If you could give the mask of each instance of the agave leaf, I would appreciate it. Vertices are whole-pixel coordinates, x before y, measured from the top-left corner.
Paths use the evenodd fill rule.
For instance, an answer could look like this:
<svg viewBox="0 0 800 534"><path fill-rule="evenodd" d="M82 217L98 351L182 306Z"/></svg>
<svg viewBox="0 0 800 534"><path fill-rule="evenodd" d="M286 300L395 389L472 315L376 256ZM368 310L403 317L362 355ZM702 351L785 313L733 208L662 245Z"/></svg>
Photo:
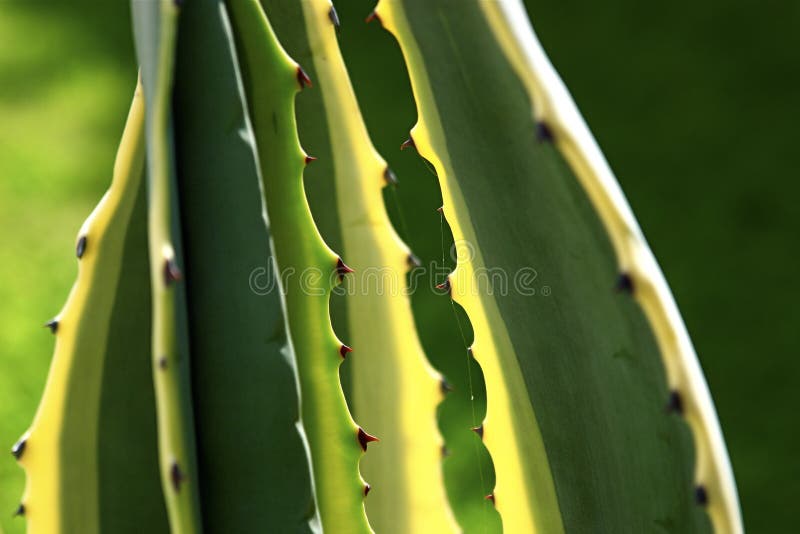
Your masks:
<svg viewBox="0 0 800 534"><path fill-rule="evenodd" d="M136 50L141 67L146 105L145 129L147 152L148 200L148 231L152 300L152 342L153 376L156 397L161 478L172 533L187 534L202 531L200 514L199 487L196 464L190 381L190 364L184 288L181 275L182 255L178 202L175 179L171 124L171 105L173 70L179 7L175 2L162 0L150 2L133 1L132 5Z"/></svg>
<svg viewBox="0 0 800 534"><path fill-rule="evenodd" d="M696 452L694 475L696 487L694 497L706 506L716 532L741 532L743 528L735 482L723 437L710 394L692 344L673 298L656 261L614 176L565 87L544 53L519 0L505 0L481 5L499 44L525 87L534 110L534 119L552 130L555 143L595 207L612 243L624 284L630 284L633 296L646 316L655 336L663 361L671 396L669 403L674 408L678 408L691 428Z"/></svg>
<svg viewBox="0 0 800 534"><path fill-rule="evenodd" d="M483 432L496 469L495 501L507 532L653 531L702 532L711 527L705 507L719 532L736 532L740 529L732 477L710 396L671 296L620 191L554 71L526 68L524 54L533 38L521 8L503 14L504 2L383 1L375 14L398 39L408 65L420 118L411 135L420 154L434 165L442 187L445 215L460 248L457 268L449 278L452 297L465 308L474 329L473 353L483 368L487 391L487 414ZM679 413L687 416L695 435L695 447ZM491 282L506 279L507 291ZM697 482L692 481L692 467L697 463Z"/></svg>
<svg viewBox="0 0 800 534"><path fill-rule="evenodd" d="M43 397L30 429L12 450L27 473L27 485L18 513L26 517L29 533L57 534L63 532L139 532L145 522L154 533L169 531L159 483L153 391L149 356L150 321L149 275L147 266L146 201L144 183L144 99L139 87L135 95L116 160L111 187L79 232L76 249L79 260L79 276L62 311L48 325L56 336L56 347Z"/></svg>
<svg viewBox="0 0 800 534"><path fill-rule="evenodd" d="M265 9L287 51L305 67L316 86L298 97L297 125L305 147L317 160L306 171L307 194L321 208L314 213L322 234L342 243L339 249L349 266L355 270L340 301L345 305L347 319L338 333L354 350L347 363L352 386L352 407L356 420L381 440L361 462L362 473L372 488L365 505L370 522L377 532L452 532L456 527L448 507L441 472L441 440L436 429L436 408L442 397L440 376L431 370L417 337L407 293L406 273L414 262L409 250L394 231L384 207L383 188L395 180L392 172L373 146L366 129L336 39L339 17L329 0L293 2L264 1Z"/></svg>
<svg viewBox="0 0 800 534"><path fill-rule="evenodd" d="M197 0L187 3L182 11L177 49L174 106L177 163L192 360L192 380L204 528L210 532L309 532L314 509L307 453L297 427L299 404L294 367L294 354L287 337L282 298L270 245L270 235L262 198L255 148L246 109L233 39L224 3L217 0Z"/></svg>
<svg viewBox="0 0 800 534"><path fill-rule="evenodd" d="M276 259L285 283L287 314L291 338L296 355L302 403L301 419L308 441L312 461L315 495L322 528L328 533L348 533L371 532L364 510L365 483L358 470L359 460L372 438L355 424L348 410L339 380L339 367L347 349L331 329L328 309L330 292L350 270L322 240L311 216L303 187L303 171L307 161L297 137L294 103L296 92L312 83L306 74L283 50L257 0L232 0L226 4L231 15L250 116L253 123L268 214L272 223Z"/></svg>

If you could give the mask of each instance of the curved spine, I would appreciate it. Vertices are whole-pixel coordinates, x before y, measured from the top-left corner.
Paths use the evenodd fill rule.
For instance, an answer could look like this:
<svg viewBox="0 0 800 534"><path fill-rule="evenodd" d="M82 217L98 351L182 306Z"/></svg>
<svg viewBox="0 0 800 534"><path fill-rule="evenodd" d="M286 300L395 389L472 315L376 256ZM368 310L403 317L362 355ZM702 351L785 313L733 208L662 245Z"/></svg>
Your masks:
<svg viewBox="0 0 800 534"><path fill-rule="evenodd" d="M697 356L675 302L658 264L613 173L567 89L550 62L537 38L521 0L499 0L480 4L496 38L527 90L533 107L535 121L545 129L576 175L598 213L608 233L617 257L622 283L642 308L654 332L662 357L673 399L679 399L680 410L692 430L696 453L695 476L697 503L706 505L716 532L738 534L743 531L741 515L735 481L722 433L707 384L703 376Z"/></svg>
<svg viewBox="0 0 800 534"><path fill-rule="evenodd" d="M317 509L323 530L331 534L372 532L364 510L365 482L360 476L358 463L369 442L376 439L356 425L349 412L339 381L339 366L349 350L336 336L331 327L328 305L331 291L351 269L325 244L315 225L308 206L303 184L303 169L310 160L298 141L295 113L295 94L312 83L305 72L283 50L257 0L232 0L227 3L235 32L250 114L256 137L267 209L272 225L276 256L280 274L285 283L287 314L291 339L296 353L301 397L301 423L309 443Z"/></svg>
<svg viewBox="0 0 800 534"><path fill-rule="evenodd" d="M381 444L365 458L361 469L376 489L367 502L368 517L378 531L413 532L454 532L457 528L447 503L441 471L441 442L436 427L436 407L441 398L440 385L442 379L428 364L416 333L404 276L409 268L410 251L396 233L385 210L382 191L392 175L385 161L374 148L361 115L337 41L335 9L329 0L302 1L308 42L325 114L331 151L340 227L348 263L357 271L347 293L347 308L350 339L355 350L351 364L353 383L353 409L358 420L381 437Z"/></svg>

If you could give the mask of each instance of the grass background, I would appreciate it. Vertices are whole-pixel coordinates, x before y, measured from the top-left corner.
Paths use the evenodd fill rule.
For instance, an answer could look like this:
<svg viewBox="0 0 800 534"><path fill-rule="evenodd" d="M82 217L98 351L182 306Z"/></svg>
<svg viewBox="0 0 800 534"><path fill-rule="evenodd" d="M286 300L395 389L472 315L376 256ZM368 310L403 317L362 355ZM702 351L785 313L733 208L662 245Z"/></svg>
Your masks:
<svg viewBox="0 0 800 534"><path fill-rule="evenodd" d="M616 172L674 292L696 346L718 409L738 482L748 532L783 533L794 529L794 505L800 494L800 464L797 457L800 355L798 330L800 195L798 148L800 54L793 40L800 23L800 3L770 0L741 0L721 6L680 0L656 6L630 0L612 0L594 4L569 0L528 0L542 42L571 91ZM109 183L114 155L136 77L127 3L4 0L0 6L0 446L9 447L29 424L43 387L54 340L41 325L60 310L75 276L74 241L77 230ZM440 250L437 185L418 158L396 150L415 118L405 74L394 67L399 57L390 36L361 23L373 0L340 2L343 46L373 138L402 179L397 198L408 222L407 238L422 258L435 258ZM452 320L423 295L414 302L423 341L430 353L445 353L460 344ZM0 457L0 523L7 533L22 532L24 521L11 519L25 479L9 454Z"/></svg>

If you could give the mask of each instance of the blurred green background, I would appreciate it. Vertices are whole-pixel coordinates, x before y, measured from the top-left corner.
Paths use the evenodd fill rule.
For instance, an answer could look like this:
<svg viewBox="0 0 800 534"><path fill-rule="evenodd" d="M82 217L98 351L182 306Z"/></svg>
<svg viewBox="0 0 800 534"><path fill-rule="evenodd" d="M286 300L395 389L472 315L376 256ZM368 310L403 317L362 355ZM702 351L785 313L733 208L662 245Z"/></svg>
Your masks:
<svg viewBox="0 0 800 534"><path fill-rule="evenodd" d="M738 483L748 532L782 533L795 531L794 506L800 495L800 462L797 458L800 356L798 296L800 267L800 173L797 166L800 114L800 53L795 41L800 22L800 2L742 0L724 5L680 1L655 5L628 0L591 3L566 0L528 0L528 6L542 42L568 86L616 172L671 285L701 359L719 413ZM115 152L136 77L127 3L83 0L70 2L5 0L0 8L0 446L9 448L30 422L44 384L54 340L41 325L60 310L75 276L74 241L77 230L109 183ZM350 0L337 4L342 24L341 41L374 142L402 180L389 206L394 217L401 211L406 222L400 230L423 260L441 259L438 186L420 158L397 149L416 119L407 81L394 41L376 25L362 24L374 0ZM423 293L415 297L415 313L430 359L447 368L464 349L447 302ZM11 519L25 480L10 454L0 456L0 523L6 532L22 532L24 521Z"/></svg>

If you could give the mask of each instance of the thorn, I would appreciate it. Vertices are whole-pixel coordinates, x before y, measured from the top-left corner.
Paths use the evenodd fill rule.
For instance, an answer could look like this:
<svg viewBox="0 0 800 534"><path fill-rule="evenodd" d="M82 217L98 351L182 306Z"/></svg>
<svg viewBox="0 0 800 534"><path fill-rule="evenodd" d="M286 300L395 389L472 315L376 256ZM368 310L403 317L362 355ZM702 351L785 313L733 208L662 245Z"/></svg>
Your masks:
<svg viewBox="0 0 800 534"><path fill-rule="evenodd" d="M334 6L332 5L330 10L328 14L329 18L337 30L340 28L340 22L337 11L336 10Z"/></svg>
<svg viewBox="0 0 800 534"><path fill-rule="evenodd" d="M471 346L467 348L467 352L470 357L474 357L473 350L472 346Z"/></svg>
<svg viewBox="0 0 800 534"><path fill-rule="evenodd" d="M393 186L397 186L398 180L396 174L388 167L386 167L383 176L386 183Z"/></svg>
<svg viewBox="0 0 800 534"><path fill-rule="evenodd" d="M44 326L50 329L51 333L55 334L57 332L59 324L59 320L53 319L44 324Z"/></svg>
<svg viewBox="0 0 800 534"><path fill-rule="evenodd" d="M698 505L704 506L708 504L708 495L706 490L703 485L699 485L695 487L694 495L695 501Z"/></svg>
<svg viewBox="0 0 800 534"><path fill-rule="evenodd" d="M440 380L440 391L442 395L448 395L446 394L454 390L451 384L443 377Z"/></svg>
<svg viewBox="0 0 800 534"><path fill-rule="evenodd" d="M354 272L355 271L345 264L341 258L338 258L337 262L336 271L338 275L340 282L342 282L346 274Z"/></svg>
<svg viewBox="0 0 800 534"><path fill-rule="evenodd" d="M435 210L437 211L437 212L443 215L443 206L441 206Z"/></svg>
<svg viewBox="0 0 800 534"><path fill-rule="evenodd" d="M307 165L314 161L316 161L318 158L311 156L306 155L304 159L305 164Z"/></svg>
<svg viewBox="0 0 800 534"><path fill-rule="evenodd" d="M296 77L302 90L306 87L313 87L312 81L302 67L298 65L297 68Z"/></svg>
<svg viewBox="0 0 800 534"><path fill-rule="evenodd" d="M358 431L357 436L358 441L363 451L366 451L368 443L373 442L380 441L380 439L367 433L361 428L359 427Z"/></svg>
<svg viewBox="0 0 800 534"><path fill-rule="evenodd" d="M18 508L16 510L13 515L14 517L19 516L24 516L25 514L25 505L23 504L19 504Z"/></svg>
<svg viewBox="0 0 800 534"><path fill-rule="evenodd" d="M83 255L86 249L87 241L87 236L81 236L78 241L76 247L76 255L79 260Z"/></svg>
<svg viewBox="0 0 800 534"><path fill-rule="evenodd" d="M170 475L172 486L177 493L180 489L180 485L184 480L185 478L177 462L173 462L170 471Z"/></svg>
<svg viewBox="0 0 800 534"><path fill-rule="evenodd" d="M440 453L443 458L446 457L450 456L450 452L445 445L442 445L440 451Z"/></svg>
<svg viewBox="0 0 800 534"><path fill-rule="evenodd" d="M448 277L441 283L437 285L436 284L436 288L444 291L448 294L450 295L451 293L451 285L449 277Z"/></svg>
<svg viewBox="0 0 800 534"><path fill-rule="evenodd" d="M495 497L493 493L490 493L483 498L486 500L487 500L491 501L494 506L496 504L495 499Z"/></svg>
<svg viewBox="0 0 800 534"><path fill-rule="evenodd" d="M163 370L167 369L168 365L168 360L166 356L161 356L158 361L159 368Z"/></svg>
<svg viewBox="0 0 800 534"><path fill-rule="evenodd" d="M422 265L421 261L417 256L410 252L407 258L407 264L412 268L420 267Z"/></svg>
<svg viewBox="0 0 800 534"><path fill-rule="evenodd" d="M363 491L364 497L367 497L371 489L371 485L367 483L365 483Z"/></svg>
<svg viewBox="0 0 800 534"><path fill-rule="evenodd" d="M182 278L182 274L174 258L170 258L165 261L164 268L164 278L166 286L169 286L174 282L180 281Z"/></svg>
<svg viewBox="0 0 800 534"><path fill-rule="evenodd" d="M409 138L401 144L400 148L401 150L405 150L407 148L416 148L415 142L414 142L412 137L410 135Z"/></svg>
<svg viewBox="0 0 800 534"><path fill-rule="evenodd" d="M477 434L481 439L482 441L484 434L484 428L482 423L481 425L474 427L470 429Z"/></svg>
<svg viewBox="0 0 800 534"><path fill-rule="evenodd" d="M614 287L616 291L621 292L625 292L629 294L632 294L634 290L634 285L631 276L627 273L624 272L619 274L617 281Z"/></svg>
<svg viewBox="0 0 800 534"><path fill-rule="evenodd" d="M553 142L553 134L551 130L547 124L543 121L538 121L536 124L536 138L539 143L549 142Z"/></svg>
<svg viewBox="0 0 800 534"><path fill-rule="evenodd" d="M12 446L11 453L16 460L20 460L25 450L27 441L27 436L23 436Z"/></svg>
<svg viewBox="0 0 800 534"><path fill-rule="evenodd" d="M380 23L381 23L381 19L375 11L373 11L365 18L365 22L368 23L373 22L371 21L376 20Z"/></svg>
<svg viewBox="0 0 800 534"><path fill-rule="evenodd" d="M339 350L340 356L341 354L342 359L346 358L347 354L353 351L353 349L347 345L343 344L342 344Z"/></svg>
<svg viewBox="0 0 800 534"><path fill-rule="evenodd" d="M680 393L676 390L672 390L669 395L668 401L666 407L667 413L672 413L683 414L683 406L682 399Z"/></svg>

